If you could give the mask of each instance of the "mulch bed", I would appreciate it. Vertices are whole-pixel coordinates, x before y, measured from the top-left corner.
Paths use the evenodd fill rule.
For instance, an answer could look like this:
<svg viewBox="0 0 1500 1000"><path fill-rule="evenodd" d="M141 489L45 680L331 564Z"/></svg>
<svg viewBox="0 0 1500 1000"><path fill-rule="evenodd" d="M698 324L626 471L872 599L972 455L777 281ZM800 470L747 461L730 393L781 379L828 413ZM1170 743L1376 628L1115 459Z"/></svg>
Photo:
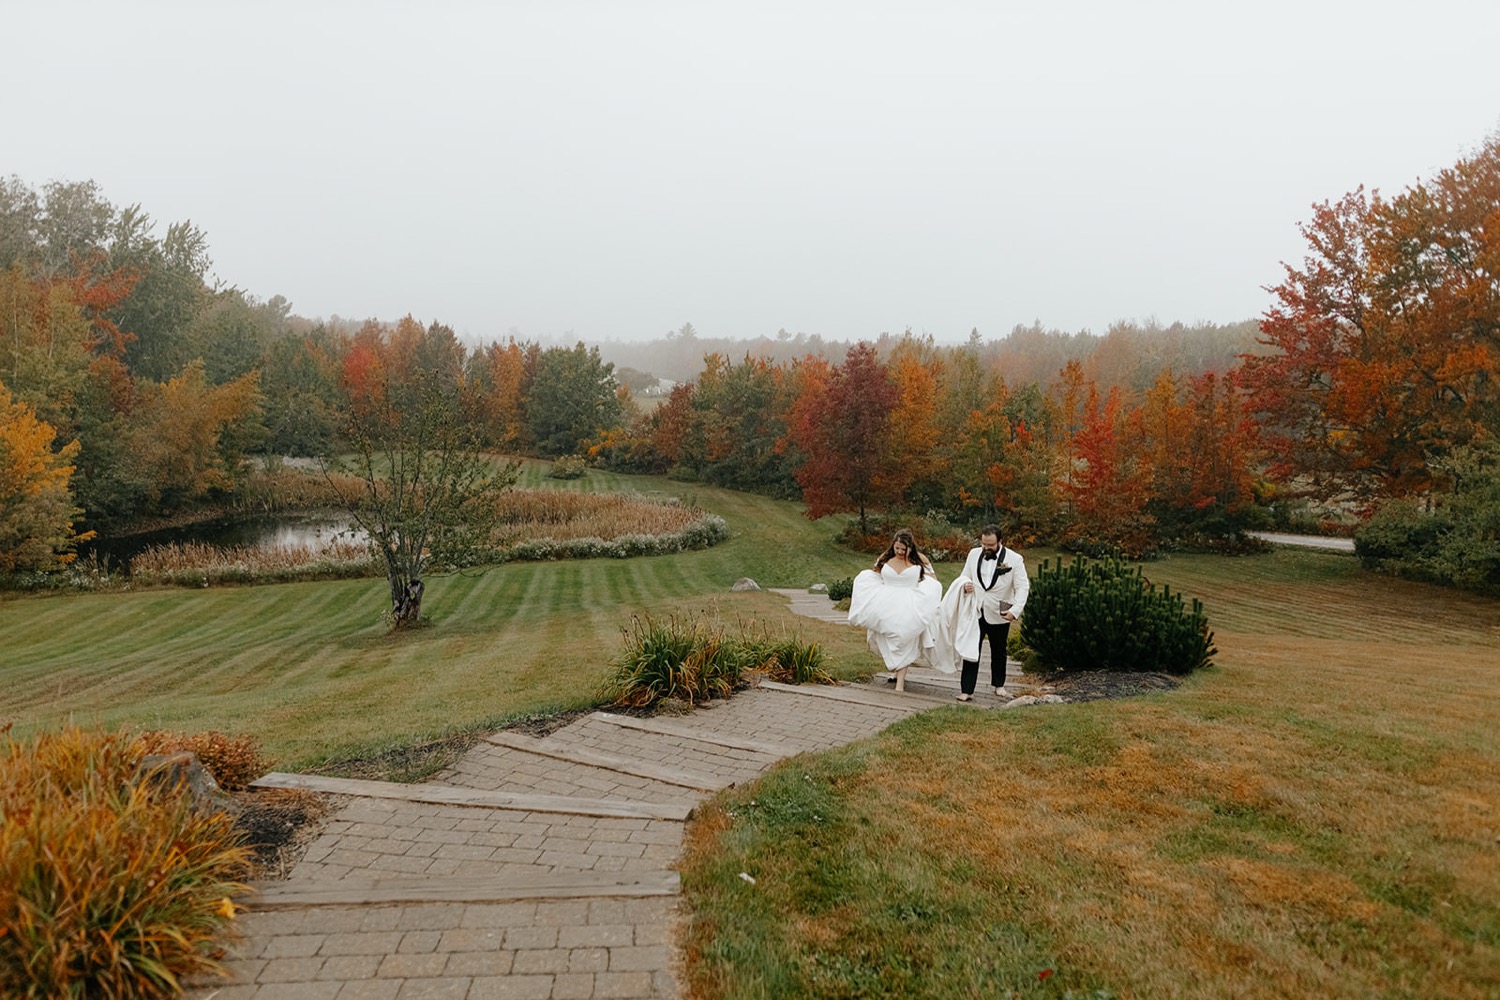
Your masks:
<svg viewBox="0 0 1500 1000"><path fill-rule="evenodd" d="M258 881L284 879L321 829L325 817L347 797L320 794L297 789L249 789L229 794L242 809L235 818L235 828L251 852L249 871L245 878Z"/></svg>
<svg viewBox="0 0 1500 1000"><path fill-rule="evenodd" d="M1050 688L1052 693L1064 698L1068 702L1082 702L1105 699L1132 697L1153 692L1170 690L1179 686L1182 681L1169 675L1151 672L1137 673L1096 670L1071 672L1039 678L1038 682Z"/></svg>

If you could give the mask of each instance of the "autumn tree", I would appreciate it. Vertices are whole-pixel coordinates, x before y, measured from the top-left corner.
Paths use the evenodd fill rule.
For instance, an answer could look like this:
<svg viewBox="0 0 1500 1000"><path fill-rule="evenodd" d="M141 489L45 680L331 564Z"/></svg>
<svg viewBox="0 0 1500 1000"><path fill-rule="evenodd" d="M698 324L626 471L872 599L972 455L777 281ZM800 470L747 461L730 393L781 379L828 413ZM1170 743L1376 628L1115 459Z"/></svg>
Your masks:
<svg viewBox="0 0 1500 1000"><path fill-rule="evenodd" d="M1193 536L1201 540L1233 538L1250 526L1257 501L1254 471L1259 460L1255 425L1243 408L1242 398L1232 374L1223 377L1210 373L1184 381L1165 371L1147 393L1143 402L1130 416L1148 485L1147 509L1161 538L1182 539Z"/></svg>
<svg viewBox="0 0 1500 1000"><path fill-rule="evenodd" d="M29 405L14 400L5 385L0 382L0 572L43 571L62 568L75 559L75 544L92 536L92 531L79 536L73 528L83 511L74 505L68 482L75 468L70 463L80 447L75 439L54 452L55 428L37 418Z"/></svg>
<svg viewBox="0 0 1500 1000"><path fill-rule="evenodd" d="M261 424L257 372L220 386L209 385L201 360L190 363L181 374L161 384L143 384L127 429L127 454L151 507L160 510L178 509L233 490L244 475L243 461L247 443L253 440Z"/></svg>
<svg viewBox="0 0 1500 1000"><path fill-rule="evenodd" d="M1136 558L1149 550L1154 540L1153 519L1147 511L1149 473L1128 435L1121 391L1113 387L1101 402L1096 386L1089 381L1082 411L1082 424L1073 439L1073 472L1065 487L1070 517L1063 539L1073 548L1085 551L1117 551Z"/></svg>
<svg viewBox="0 0 1500 1000"><path fill-rule="evenodd" d="M643 434L654 465L653 471L666 472L677 466L693 454L692 436L698 428L694 403L696 385L690 382L682 382L674 385L666 401L659 406L643 419Z"/></svg>
<svg viewBox="0 0 1500 1000"><path fill-rule="evenodd" d="M922 509L941 503L943 488L940 474L944 472L940 449L941 429L938 418L936 399L944 365L931 337L918 338L908 334L897 343L886 362L888 373L896 389L896 399L890 417L890 428L886 436L887 454L881 487L884 491L918 503Z"/></svg>
<svg viewBox="0 0 1500 1000"><path fill-rule="evenodd" d="M386 567L393 629L411 627L420 623L427 572L460 568L482 561L490 548L498 494L514 484L519 466L513 462L500 468L481 451L482 396L467 378L466 352L449 327L434 323L424 329L408 316L392 331L372 323L360 331L345 360L343 378L349 419L343 432L353 456L325 461L328 480L356 525L367 534ZM333 472L346 472L359 484L355 490Z"/></svg>
<svg viewBox="0 0 1500 1000"><path fill-rule="evenodd" d="M525 410L541 349L534 344L520 344L512 336L504 343L497 342L486 347L475 360L472 366L483 388L483 416L486 438L491 446L513 453L525 449L529 443L529 431L525 419Z"/></svg>
<svg viewBox="0 0 1500 1000"><path fill-rule="evenodd" d="M555 347L541 351L527 401L527 427L535 447L544 456L557 456L574 452L601 430L616 426L623 415L611 364L602 361L597 347L587 347L581 341L570 349Z"/></svg>
<svg viewBox="0 0 1500 1000"><path fill-rule="evenodd" d="M899 390L871 345L861 343L849 349L842 364L832 367L822 384L808 365L790 423L791 437L804 456L795 473L802 490L807 516L812 519L843 511L857 512L862 533L869 533L868 514L871 507L890 505L900 500L901 470L892 468L893 455L886 439L891 427L891 417L899 399Z"/></svg>
<svg viewBox="0 0 1500 1000"><path fill-rule="evenodd" d="M702 466L696 471L703 480L721 486L782 496L796 496L797 489L785 451L778 444L786 435L786 415L791 405L785 370L764 360L747 355L740 363L731 363L721 355L709 355L693 393L691 421L680 450L690 455L695 449Z"/></svg>
<svg viewBox="0 0 1500 1000"><path fill-rule="evenodd" d="M1382 497L1407 495L1443 485L1434 476L1433 460L1472 440L1479 429L1495 432L1500 385L1493 376L1500 361L1500 153L1500 136L1426 184L1417 184L1390 201L1360 190L1315 208L1312 220L1300 228L1311 249L1300 267L1285 265L1286 280L1271 290L1277 299L1260 326L1267 354L1245 357L1242 377L1261 422L1276 471L1283 479L1303 478L1322 497L1348 492L1370 504Z"/></svg>

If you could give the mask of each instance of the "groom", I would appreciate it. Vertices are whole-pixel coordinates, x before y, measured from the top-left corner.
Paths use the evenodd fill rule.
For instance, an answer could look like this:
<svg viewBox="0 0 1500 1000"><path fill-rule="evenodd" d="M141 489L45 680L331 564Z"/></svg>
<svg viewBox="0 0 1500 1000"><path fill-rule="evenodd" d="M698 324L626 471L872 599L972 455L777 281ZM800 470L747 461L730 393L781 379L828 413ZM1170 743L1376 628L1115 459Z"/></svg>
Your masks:
<svg viewBox="0 0 1500 1000"><path fill-rule="evenodd" d="M961 576L964 593L978 593L980 645L987 640L990 646L992 686L997 697L1010 698L1005 688L1007 657L1006 648L1010 624L1020 617L1029 593L1029 581L1022 556L1002 545L1000 527L990 524L981 531L980 546L969 551ZM976 653L976 660L962 660L960 700L969 700L976 688L980 654Z"/></svg>

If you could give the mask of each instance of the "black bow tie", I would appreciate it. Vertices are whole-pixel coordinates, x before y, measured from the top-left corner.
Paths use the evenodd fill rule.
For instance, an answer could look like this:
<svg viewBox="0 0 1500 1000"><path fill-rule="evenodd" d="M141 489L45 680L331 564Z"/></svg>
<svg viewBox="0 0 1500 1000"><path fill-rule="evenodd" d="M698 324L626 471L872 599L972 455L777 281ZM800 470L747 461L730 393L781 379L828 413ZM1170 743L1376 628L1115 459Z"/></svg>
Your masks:
<svg viewBox="0 0 1500 1000"><path fill-rule="evenodd" d="M997 557L997 553L991 552L983 552L981 558L982 561L994 561Z"/></svg>

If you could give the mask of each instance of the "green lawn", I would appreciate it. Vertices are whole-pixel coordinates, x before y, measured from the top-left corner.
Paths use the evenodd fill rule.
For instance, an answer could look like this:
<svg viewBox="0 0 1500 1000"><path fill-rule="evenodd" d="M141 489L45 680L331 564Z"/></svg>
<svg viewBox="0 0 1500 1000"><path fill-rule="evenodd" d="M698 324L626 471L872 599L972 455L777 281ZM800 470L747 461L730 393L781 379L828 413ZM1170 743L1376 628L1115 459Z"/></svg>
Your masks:
<svg viewBox="0 0 1500 1000"><path fill-rule="evenodd" d="M808 522L798 505L691 484L590 472L576 481L547 480L543 463L526 463L521 486L578 490L624 490L673 495L725 517L733 536L712 549L666 557L511 564L469 574L430 578L424 606L432 627L392 636L381 621L386 599L383 580L338 581L194 590L170 589L85 595L13 597L0 603L0 722L13 721L18 734L67 722L255 734L283 767L306 767L326 759L482 727L504 719L593 703L631 614L711 613L731 625L797 630L828 645L836 672L848 675L873 668L850 631L790 616L773 594L731 594L733 581L748 575L764 587L801 586L853 574L865 561L830 544L838 519Z"/></svg>
<svg viewBox="0 0 1500 1000"><path fill-rule="evenodd" d="M1150 579L1204 600L1220 649L1215 666L1173 692L1136 699L985 714L955 708L926 714L846 749L792 759L752 786L729 791L700 810L683 864L689 976L698 997L779 997L1474 997L1500 997L1500 603L1365 574L1347 554L1284 550L1247 558L1175 557L1147 565ZM829 648L835 673L848 677L876 667L854 629L792 618L773 594L730 594L737 577L793 587L850 575L868 561L834 547L835 519L809 523L797 505L694 485L592 472L579 481L548 481L536 462L524 469L522 485L671 493L725 517L733 537L711 550L654 558L513 565L429 581L430 628L392 637L382 625L382 580L0 600L0 718L20 733L68 721L255 734L284 769L490 726L505 718L590 704L631 614L713 613L730 625L795 630Z"/></svg>

